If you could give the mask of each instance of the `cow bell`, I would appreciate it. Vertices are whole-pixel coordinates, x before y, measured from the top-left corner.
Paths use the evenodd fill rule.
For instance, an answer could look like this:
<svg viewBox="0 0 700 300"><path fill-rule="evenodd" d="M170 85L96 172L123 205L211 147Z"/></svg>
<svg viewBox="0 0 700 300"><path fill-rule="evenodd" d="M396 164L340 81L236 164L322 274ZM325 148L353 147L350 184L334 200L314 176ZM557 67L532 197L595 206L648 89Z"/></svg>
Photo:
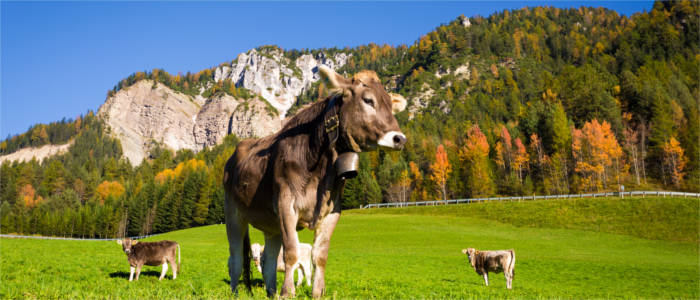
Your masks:
<svg viewBox="0 0 700 300"><path fill-rule="evenodd" d="M354 178L358 175L359 157L358 153L354 152L346 152L339 155L338 156L335 162L336 175L343 179L350 179Z"/></svg>

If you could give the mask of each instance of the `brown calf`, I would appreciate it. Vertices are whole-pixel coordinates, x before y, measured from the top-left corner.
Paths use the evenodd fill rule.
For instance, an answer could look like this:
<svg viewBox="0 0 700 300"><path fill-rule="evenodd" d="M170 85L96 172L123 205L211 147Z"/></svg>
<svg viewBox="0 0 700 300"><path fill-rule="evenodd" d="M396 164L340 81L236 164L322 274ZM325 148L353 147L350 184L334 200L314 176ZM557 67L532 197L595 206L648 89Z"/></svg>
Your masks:
<svg viewBox="0 0 700 300"><path fill-rule="evenodd" d="M477 274L482 275L485 281L485 285L488 286L488 273L489 271L498 273L503 272L506 279L506 284L508 289L512 289L512 282L514 274L515 255L513 250L481 251L471 248L466 249L462 249L462 253L466 254L471 265L477 273Z"/></svg>
<svg viewBox="0 0 700 300"><path fill-rule="evenodd" d="M122 245L124 251L127 256L130 266L130 276L129 281L133 281L135 272L137 281L143 265L155 266L162 265L162 271L159 280L164 278L168 268L168 262L171 266L173 275L173 279L176 279L180 266L180 247L178 243L173 241L141 242L127 238L121 240L117 240L118 244ZM175 264L175 258L177 250L177 264Z"/></svg>

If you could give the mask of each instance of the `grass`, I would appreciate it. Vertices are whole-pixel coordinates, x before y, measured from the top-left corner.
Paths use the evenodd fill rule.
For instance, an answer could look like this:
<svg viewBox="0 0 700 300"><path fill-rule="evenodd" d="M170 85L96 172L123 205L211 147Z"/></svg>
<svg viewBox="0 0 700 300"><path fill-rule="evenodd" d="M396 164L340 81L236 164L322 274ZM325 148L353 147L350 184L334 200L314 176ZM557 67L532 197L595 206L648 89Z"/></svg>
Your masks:
<svg viewBox="0 0 700 300"><path fill-rule="evenodd" d="M629 235L649 239L695 242L700 242L700 198L650 197L629 197L625 198L609 197L607 198L596 198L549 200L517 202L486 202L461 205L372 209L356 211L361 214L383 214L447 216L481 218L519 226L589 230L610 233Z"/></svg>
<svg viewBox="0 0 700 300"><path fill-rule="evenodd" d="M462 206L407 209L384 209L344 212L332 240L326 276L327 296L335 298L528 298L699 298L698 242L642 239L638 237L600 232L605 226L583 230L562 228L558 222L543 222L530 226L519 226L477 218L487 216L474 213L467 217L462 215L473 209ZM214 225L173 232L155 237L150 240L171 239L182 243L182 273L173 281L170 274L162 282L158 281L160 267L145 267L139 282L128 283L128 265L120 247L114 242L0 239L0 298L229 298L227 267L227 245L223 225ZM459 250L468 246L484 249L516 249L514 290L506 290L503 274L491 274L489 287L483 286L483 280L467 265L466 258ZM556 204L547 202L496 204L484 211L495 211L512 205L512 211ZM254 272L254 298L265 297L260 273ZM299 297L310 297L310 287L302 286L296 291ZM301 242L312 242L312 232L300 231ZM253 242L262 242L262 235L256 230L251 230ZM619 211L630 207L620 202ZM604 218L607 210L602 210L599 217ZM278 287L283 278L278 274ZM240 293L243 298L249 297L245 292ZM661 204L657 209L669 209ZM508 223L517 223L515 217ZM522 218L532 216L523 213Z"/></svg>

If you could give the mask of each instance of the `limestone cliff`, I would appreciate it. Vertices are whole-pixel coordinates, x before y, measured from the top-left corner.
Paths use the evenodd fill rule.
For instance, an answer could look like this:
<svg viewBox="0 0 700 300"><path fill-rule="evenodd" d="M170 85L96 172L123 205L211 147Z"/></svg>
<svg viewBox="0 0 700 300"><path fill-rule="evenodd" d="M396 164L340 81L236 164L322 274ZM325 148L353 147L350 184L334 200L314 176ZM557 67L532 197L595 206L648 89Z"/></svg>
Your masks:
<svg viewBox="0 0 700 300"><path fill-rule="evenodd" d="M232 63L223 65L214 70L214 82L231 79L236 85L252 92L253 96L249 99L236 99L228 94L220 93L206 97L203 88L200 94L193 97L176 91L162 84L147 80L140 81L115 93L99 108L98 115L106 121L111 133L121 141L123 152L132 164L138 164L146 157L154 145L161 145L176 151L180 149L190 149L196 151L219 144L229 132L243 138L268 135L280 129L287 112L299 95L319 79L317 66L323 64L335 69L345 64L348 58L346 54L340 53L330 57L322 53L316 55L304 54L293 60L285 56L281 50L273 47L266 47L259 50L254 49L242 54Z"/></svg>

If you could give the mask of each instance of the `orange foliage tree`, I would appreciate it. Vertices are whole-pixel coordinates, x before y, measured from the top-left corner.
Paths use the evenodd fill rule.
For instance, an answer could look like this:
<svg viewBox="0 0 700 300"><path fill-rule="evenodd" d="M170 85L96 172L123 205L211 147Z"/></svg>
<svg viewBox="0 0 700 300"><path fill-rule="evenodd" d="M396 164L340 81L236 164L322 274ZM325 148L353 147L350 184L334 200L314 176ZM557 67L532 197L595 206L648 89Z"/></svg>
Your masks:
<svg viewBox="0 0 700 300"><path fill-rule="evenodd" d="M430 176L430 178L438 187L442 195L443 200L446 200L446 185L448 177L452 170L444 146L441 143L437 148L435 156L435 162L431 165L432 173Z"/></svg>
<svg viewBox="0 0 700 300"><path fill-rule="evenodd" d="M101 204L104 204L105 199L106 199L110 196L117 198L124 194L125 189L119 182L115 181L104 181L96 187L96 192L99 198Z"/></svg>
<svg viewBox="0 0 700 300"><path fill-rule="evenodd" d="M19 193L20 199L22 199L26 207L33 208L39 203L43 201L43 199L40 195L36 195L36 193L32 185L30 184L24 184L20 189Z"/></svg>
<svg viewBox="0 0 700 300"><path fill-rule="evenodd" d="M664 159L663 164L663 168L664 174L668 176L670 183L679 188L683 180L684 170L686 163L684 155L684 151L679 142L672 136L663 146ZM664 176L664 181L666 181L666 176Z"/></svg>
<svg viewBox="0 0 700 300"><path fill-rule="evenodd" d="M461 161L466 163L467 188L468 188L472 197L488 196L493 194L494 188L492 179L490 175L490 171L488 154L489 152L489 145L485 136L478 125L474 125L467 131L467 139L464 146L459 151L459 157Z"/></svg>
<svg viewBox="0 0 700 300"><path fill-rule="evenodd" d="M525 147L520 138L516 138L514 144L515 144L514 148L513 161L513 166L517 172L518 178L522 184L523 176L523 171L528 169L528 155Z"/></svg>
<svg viewBox="0 0 700 300"><path fill-rule="evenodd" d="M574 129L573 132L572 150L575 161L575 170L579 175L581 179L581 187L585 190L592 191L596 191L607 188L609 183L616 181L619 183L620 171L620 161L622 154L622 150L611 130L610 124L606 121L599 123L596 118L585 123L582 129Z"/></svg>
<svg viewBox="0 0 700 300"><path fill-rule="evenodd" d="M411 192L411 201L419 201L424 200L428 197L424 193L423 180L423 176L421 170L415 162L411 161L409 164L410 174L410 178L413 183L413 188Z"/></svg>

